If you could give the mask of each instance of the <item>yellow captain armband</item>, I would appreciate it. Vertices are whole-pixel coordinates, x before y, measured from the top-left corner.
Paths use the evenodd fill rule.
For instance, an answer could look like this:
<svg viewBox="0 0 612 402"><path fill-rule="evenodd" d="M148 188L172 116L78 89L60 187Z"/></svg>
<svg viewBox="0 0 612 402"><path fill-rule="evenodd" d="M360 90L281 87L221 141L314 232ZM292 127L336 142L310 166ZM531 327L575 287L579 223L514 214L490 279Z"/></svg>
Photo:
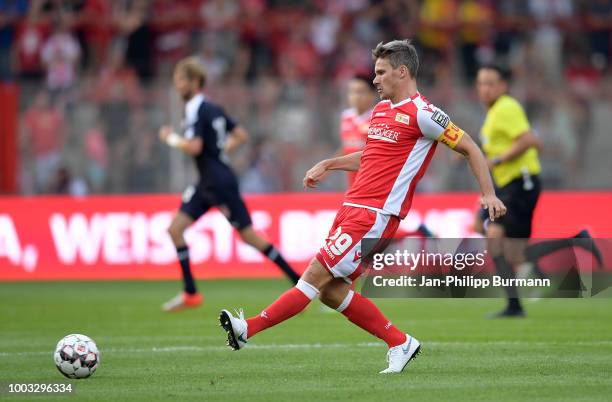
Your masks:
<svg viewBox="0 0 612 402"><path fill-rule="evenodd" d="M457 144L458 144L462 137L465 133L462 129L457 126L452 122L449 122L446 128L443 132L437 139L437 141L443 143L449 147L454 149Z"/></svg>

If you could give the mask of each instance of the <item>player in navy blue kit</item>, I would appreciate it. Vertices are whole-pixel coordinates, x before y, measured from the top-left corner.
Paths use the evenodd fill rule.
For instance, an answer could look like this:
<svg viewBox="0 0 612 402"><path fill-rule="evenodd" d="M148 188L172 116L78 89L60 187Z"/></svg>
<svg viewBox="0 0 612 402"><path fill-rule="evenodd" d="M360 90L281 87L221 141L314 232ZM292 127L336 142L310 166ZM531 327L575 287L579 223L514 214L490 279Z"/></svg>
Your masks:
<svg viewBox="0 0 612 402"><path fill-rule="evenodd" d="M202 92L206 79L205 70L195 58L186 58L176 65L173 78L175 88L185 103L183 135L176 134L170 126L163 126L159 132L160 139L171 147L175 148L194 158L199 174L199 181L197 185L188 187L183 194L182 203L168 230L176 249L182 271L184 291L163 305L164 311L177 311L186 308L199 306L202 302L202 295L197 291L190 266L188 249L184 237L185 230L212 207L217 206L225 215L231 224L238 232L243 241L257 249L275 263L289 278L295 285L299 278L273 245L257 235L253 228L248 210L239 192L238 180L229 165L228 155L247 140L248 135L245 129L228 116L221 107L211 102Z"/></svg>

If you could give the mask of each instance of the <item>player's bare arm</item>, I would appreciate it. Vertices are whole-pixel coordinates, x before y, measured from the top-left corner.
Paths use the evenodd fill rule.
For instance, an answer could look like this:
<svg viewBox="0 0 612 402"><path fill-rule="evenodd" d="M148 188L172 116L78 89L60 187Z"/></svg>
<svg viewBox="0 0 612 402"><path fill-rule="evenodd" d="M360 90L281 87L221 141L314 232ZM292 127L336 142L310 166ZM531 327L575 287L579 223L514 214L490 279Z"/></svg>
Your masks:
<svg viewBox="0 0 612 402"><path fill-rule="evenodd" d="M242 126L237 126L230 132L225 143L224 150L227 155L231 155L238 148L242 145L246 143L248 139L248 132Z"/></svg>
<svg viewBox="0 0 612 402"><path fill-rule="evenodd" d="M361 157L364 151L359 151L335 158L328 159L327 170L334 170L355 171L359 170L361 162Z"/></svg>
<svg viewBox="0 0 612 402"><path fill-rule="evenodd" d="M480 201L483 208L489 211L489 217L492 221L506 214L506 207L501 200L496 197L491 177L489 171L486 158L480 149L469 135L463 135L459 141L452 149L461 154L466 158L474 175L477 180L481 190L482 195Z"/></svg>
<svg viewBox="0 0 612 402"><path fill-rule="evenodd" d="M540 151L542 147L542 143L534 133L530 130L517 137L517 138L507 152L497 157L488 160L488 164L491 169L495 166L501 163L509 162L519 157L528 150L533 147Z"/></svg>
<svg viewBox="0 0 612 402"><path fill-rule="evenodd" d="M318 163L307 172L303 180L303 184L304 188L315 188L322 179L326 176L329 171L333 170L356 171L360 168L362 151L358 151L347 155L324 160Z"/></svg>
<svg viewBox="0 0 612 402"><path fill-rule="evenodd" d="M187 139L181 136L175 132L171 126L162 126L159 131L159 137L161 141L165 143L169 146L177 149L183 152L188 155L193 156L197 156L202 152L203 146L203 140L199 137L195 137L191 139Z"/></svg>

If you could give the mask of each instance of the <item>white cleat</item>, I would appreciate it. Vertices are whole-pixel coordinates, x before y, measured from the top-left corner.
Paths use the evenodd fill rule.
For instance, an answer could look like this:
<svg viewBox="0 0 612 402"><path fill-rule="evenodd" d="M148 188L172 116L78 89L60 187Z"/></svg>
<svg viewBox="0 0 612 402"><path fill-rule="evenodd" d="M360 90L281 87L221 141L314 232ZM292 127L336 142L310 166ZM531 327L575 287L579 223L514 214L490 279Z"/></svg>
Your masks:
<svg viewBox="0 0 612 402"><path fill-rule="evenodd" d="M385 369L379 372L383 374L390 373L398 373L402 372L408 363L420 353L420 342L415 338L407 334L406 333L407 339L403 344L390 348L387 354L388 368Z"/></svg>
<svg viewBox="0 0 612 402"><path fill-rule="evenodd" d="M248 326L246 321L244 318L243 310L241 308L237 313L237 317L227 310L223 309L220 314L219 319L221 327L227 332L227 345L231 347L234 350L239 350L245 347L247 343L247 330Z"/></svg>

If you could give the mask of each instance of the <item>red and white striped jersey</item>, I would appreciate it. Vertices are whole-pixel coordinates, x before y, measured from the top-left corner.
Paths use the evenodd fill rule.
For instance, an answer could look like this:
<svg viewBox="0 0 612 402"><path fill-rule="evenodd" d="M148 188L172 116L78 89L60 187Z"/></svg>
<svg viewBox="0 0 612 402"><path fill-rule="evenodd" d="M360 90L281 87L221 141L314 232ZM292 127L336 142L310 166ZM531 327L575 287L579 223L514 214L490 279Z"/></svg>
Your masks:
<svg viewBox="0 0 612 402"><path fill-rule="evenodd" d="M341 137L342 149L344 155L363 150L365 146L367 138L370 119L372 113L372 109L360 115L354 108L350 108L343 111L341 116L340 137Z"/></svg>
<svg viewBox="0 0 612 402"><path fill-rule="evenodd" d="M403 219L408 213L416 186L426 170L435 151L437 142L442 142L453 148L460 140L464 132L452 123L449 118L443 111L431 104L418 92L414 96L393 105L389 100L381 101L373 110L366 145L361 158L361 164L356 181L347 193L343 204L374 209Z"/></svg>

